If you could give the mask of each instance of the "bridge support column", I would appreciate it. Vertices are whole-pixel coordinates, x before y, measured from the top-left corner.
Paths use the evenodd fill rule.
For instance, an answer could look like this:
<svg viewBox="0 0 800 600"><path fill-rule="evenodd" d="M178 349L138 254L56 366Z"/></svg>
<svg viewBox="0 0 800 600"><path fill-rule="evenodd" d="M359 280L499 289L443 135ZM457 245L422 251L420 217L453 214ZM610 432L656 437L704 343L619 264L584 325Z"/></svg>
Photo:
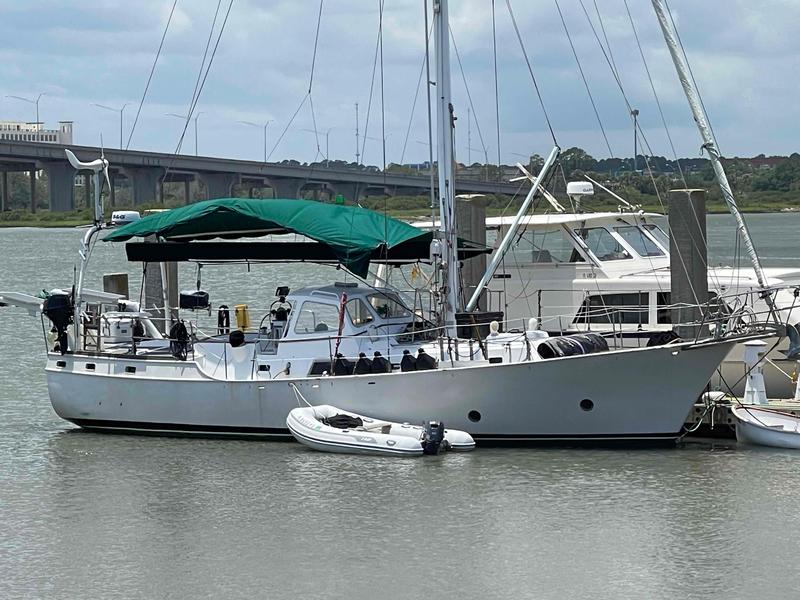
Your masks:
<svg viewBox="0 0 800 600"><path fill-rule="evenodd" d="M43 168L48 177L50 212L65 212L75 209L74 189L75 177L76 172L68 162L44 163ZM30 171L31 184L31 208L35 213L36 183L36 171Z"/></svg>
<svg viewBox="0 0 800 600"><path fill-rule="evenodd" d="M155 167L125 167L123 171L127 178L131 181L132 187L132 197L134 205L140 205L146 203L159 202L159 193L158 195L160 181L164 174L164 169Z"/></svg>
<svg viewBox="0 0 800 600"><path fill-rule="evenodd" d="M199 173L198 178L206 185L207 199L226 198L230 197L232 193L232 187L240 182L241 178L240 174L236 173Z"/></svg>
<svg viewBox="0 0 800 600"><path fill-rule="evenodd" d="M36 169L32 169L30 172L30 202L31 212L35 214L37 206L36 195ZM73 186L74 184L74 176L73 178Z"/></svg>
<svg viewBox="0 0 800 600"><path fill-rule="evenodd" d="M288 178L275 178L269 180L269 184L273 191L273 197L283 199L298 199L300 189L306 181L302 179Z"/></svg>
<svg viewBox="0 0 800 600"><path fill-rule="evenodd" d="M2 171L2 197L0 197L0 211L4 212L9 210L9 202L8 179L8 171Z"/></svg>

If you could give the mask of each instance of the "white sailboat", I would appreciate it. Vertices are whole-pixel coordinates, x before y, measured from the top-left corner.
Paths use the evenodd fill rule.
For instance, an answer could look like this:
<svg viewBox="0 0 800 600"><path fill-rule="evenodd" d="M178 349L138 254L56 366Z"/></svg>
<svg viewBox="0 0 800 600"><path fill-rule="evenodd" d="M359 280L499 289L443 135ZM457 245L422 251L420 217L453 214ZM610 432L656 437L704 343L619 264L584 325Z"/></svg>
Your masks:
<svg viewBox="0 0 800 600"><path fill-rule="evenodd" d="M736 437L739 442L754 445L791 449L800 449L800 417L778 410L750 405L740 405L732 407L732 412L736 419Z"/></svg>
<svg viewBox="0 0 800 600"><path fill-rule="evenodd" d="M420 342L417 311L408 310L392 290L350 285L314 286L281 296L287 307L266 314L255 334L235 332L197 340L178 328L166 340L141 341L141 328L126 344L107 345L101 336L89 336L82 282L96 235L103 229L99 174L108 168L104 159L88 166L96 173L96 221L83 240L80 273L74 294L52 297L43 308L59 332L59 349L48 352L46 373L51 402L59 416L88 429L114 431L286 437L286 415L298 405L296 391L312 405L332 405L356 414L367 414L386 421L420 423L435 420L471 434L477 440L498 442L547 441L669 440L677 437L688 411L724 357L739 340L773 332L755 323L736 334L719 328L714 338L611 351L591 340L548 340L539 330L491 334L485 339L458 339L458 246L453 214L452 121L449 81L447 0L434 2L434 31L437 53L437 125L441 229L429 252L442 281L440 327L424 325ZM163 242L151 245L155 252L180 252L162 260L191 259L200 246L190 240L291 231L316 239L325 254L352 268L352 257L391 260L387 238L366 249L347 236L354 229L332 225L331 236L315 235L314 226L297 225L299 212L309 207L296 200L296 214L287 214L283 202L232 200L211 201L146 218L110 233L108 239L125 239L132 235L155 235ZM394 364L390 370L353 371L343 360L377 352ZM525 200L530 203L558 158L559 148L554 148ZM398 367L407 353L418 354L428 355L424 369L405 370ZM524 214L524 206L501 244L509 245ZM383 215L385 230L399 226ZM137 323L147 323L148 315L136 312ZM494 260L485 277L490 279L497 265ZM257 246L238 244L241 253Z"/></svg>

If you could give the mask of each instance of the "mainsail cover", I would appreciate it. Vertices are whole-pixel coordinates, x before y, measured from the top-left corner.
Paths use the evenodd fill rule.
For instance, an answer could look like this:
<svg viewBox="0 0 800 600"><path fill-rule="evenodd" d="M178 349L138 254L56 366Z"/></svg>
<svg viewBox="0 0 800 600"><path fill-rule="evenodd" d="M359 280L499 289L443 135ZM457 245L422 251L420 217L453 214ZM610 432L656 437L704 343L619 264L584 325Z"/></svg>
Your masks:
<svg viewBox="0 0 800 600"><path fill-rule="evenodd" d="M148 216L112 231L103 240L109 242L124 242L136 237L155 236L164 240L184 242L217 238L232 239L276 234L297 233L327 246L343 266L362 277L367 276L370 259L376 251L389 250L410 242L419 247L432 239L432 234L380 213L358 207L291 199L249 199L225 198L205 201Z"/></svg>

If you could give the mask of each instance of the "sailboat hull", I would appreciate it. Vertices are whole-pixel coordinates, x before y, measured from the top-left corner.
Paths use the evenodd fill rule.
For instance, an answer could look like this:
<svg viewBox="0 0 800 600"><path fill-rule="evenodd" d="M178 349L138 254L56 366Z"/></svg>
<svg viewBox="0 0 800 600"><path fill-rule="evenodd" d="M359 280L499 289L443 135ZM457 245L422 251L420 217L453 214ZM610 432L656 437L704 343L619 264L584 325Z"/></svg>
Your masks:
<svg viewBox="0 0 800 600"><path fill-rule="evenodd" d="M300 397L312 404L332 404L346 410L396 422L444 421L446 426L467 431L478 440L497 442L672 439L680 430L691 407L733 342L634 349L532 362L441 369L432 371L336 377L280 378L237 381L209 378L192 362L81 355L50 355L46 371L51 402L58 416L86 428L129 432L274 437L287 437L286 415L301 402Z"/></svg>

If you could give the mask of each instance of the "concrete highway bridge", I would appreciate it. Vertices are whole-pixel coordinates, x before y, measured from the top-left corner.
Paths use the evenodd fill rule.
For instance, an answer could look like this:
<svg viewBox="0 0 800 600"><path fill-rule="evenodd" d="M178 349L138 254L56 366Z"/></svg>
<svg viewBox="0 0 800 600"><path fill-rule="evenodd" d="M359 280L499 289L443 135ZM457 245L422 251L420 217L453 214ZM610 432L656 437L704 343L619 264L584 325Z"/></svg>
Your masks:
<svg viewBox="0 0 800 600"><path fill-rule="evenodd" d="M197 179L204 184L208 198L231 196L233 185L240 184L250 188L250 196L258 188L272 188L274 198L300 198L301 194L311 190L333 195L340 194L347 200L356 200L367 195L424 195L429 188L429 176L386 173L367 168L353 169L321 165L300 165L128 150L105 149L105 155L110 162L111 206L115 201L115 190L119 181L126 178L131 186L134 205L163 201L163 182L184 182L184 200L191 203L190 184ZM2 188L0 211L8 207L8 172L30 172L31 200L36 196L36 171L45 171L49 182L49 203L51 211L68 211L75 208L75 177L78 173L69 165L64 152L65 146L55 144L3 140L0 144L0 173ZM489 182L456 177L456 193L516 194L520 189L518 183ZM100 157L100 147L69 146L79 159L87 161ZM87 184L84 188L87 200L90 192Z"/></svg>

